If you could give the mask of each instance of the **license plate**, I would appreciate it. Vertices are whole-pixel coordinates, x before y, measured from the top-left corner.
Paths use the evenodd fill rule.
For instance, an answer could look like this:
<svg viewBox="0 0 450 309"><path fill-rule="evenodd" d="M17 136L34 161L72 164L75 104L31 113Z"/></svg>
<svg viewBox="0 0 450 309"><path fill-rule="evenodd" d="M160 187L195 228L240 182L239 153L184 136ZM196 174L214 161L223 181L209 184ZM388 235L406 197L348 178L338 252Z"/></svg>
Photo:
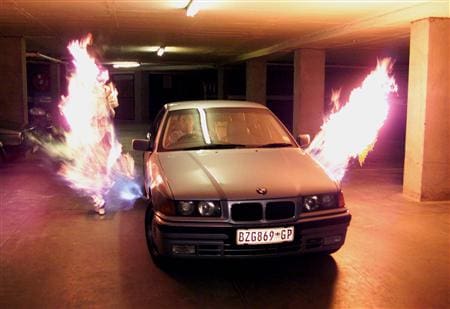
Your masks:
<svg viewBox="0 0 450 309"><path fill-rule="evenodd" d="M238 229L236 236L236 242L238 245L249 244L253 245L264 244L270 244L286 242L290 242L294 240L294 227L284 227L282 228L275 228L253 229Z"/></svg>

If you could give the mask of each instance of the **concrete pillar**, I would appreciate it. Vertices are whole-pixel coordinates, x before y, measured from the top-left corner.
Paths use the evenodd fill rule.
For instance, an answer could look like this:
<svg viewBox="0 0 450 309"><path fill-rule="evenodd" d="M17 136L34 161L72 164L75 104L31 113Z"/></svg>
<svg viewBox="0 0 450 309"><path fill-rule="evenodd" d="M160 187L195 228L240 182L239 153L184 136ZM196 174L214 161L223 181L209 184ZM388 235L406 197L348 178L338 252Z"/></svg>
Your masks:
<svg viewBox="0 0 450 309"><path fill-rule="evenodd" d="M419 201L450 200L450 129L449 125L450 115L449 105L450 101L450 18L428 18L411 23L410 52L406 140L403 193Z"/></svg>
<svg viewBox="0 0 450 309"><path fill-rule="evenodd" d="M266 105L266 60L259 58L257 59L252 59L247 61L246 66L246 100L261 103Z"/></svg>
<svg viewBox="0 0 450 309"><path fill-rule="evenodd" d="M23 38L15 37L0 37L0 123L4 126L24 126L28 121L28 113L27 94L25 42Z"/></svg>
<svg viewBox="0 0 450 309"><path fill-rule="evenodd" d="M323 121L324 101L325 65L325 50L301 49L294 52L294 84L293 117L293 130L294 136L307 133L313 137L319 131Z"/></svg>

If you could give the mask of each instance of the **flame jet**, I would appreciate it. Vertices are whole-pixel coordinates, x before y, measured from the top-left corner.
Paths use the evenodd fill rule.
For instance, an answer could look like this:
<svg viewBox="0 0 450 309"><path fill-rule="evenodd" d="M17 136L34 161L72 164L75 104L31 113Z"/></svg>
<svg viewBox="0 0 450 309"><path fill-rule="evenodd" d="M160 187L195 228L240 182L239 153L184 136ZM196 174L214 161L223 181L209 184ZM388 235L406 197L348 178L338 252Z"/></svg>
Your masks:
<svg viewBox="0 0 450 309"><path fill-rule="evenodd" d="M348 165L351 159L358 157L361 164L362 164L367 154L373 147L377 139L378 132L383 125L387 117L389 110L389 102L388 98L389 94L397 91L397 86L394 78L391 74L393 66L393 61L389 58L385 58L377 62L377 67L365 78L360 87L353 89L349 97L348 102L339 109L333 109L332 114L326 119L319 132L314 138L311 144L306 150L316 161L324 167L330 177L340 181L345 174Z"/></svg>
<svg viewBox="0 0 450 309"><path fill-rule="evenodd" d="M64 133L64 142L58 143L41 143L44 149L50 156L59 159L62 163L58 173L68 182L69 186L91 197L97 210L104 213L105 197L116 181L123 179L131 180L134 176L134 162L129 154L122 154L122 146L117 139L113 124L114 110L118 105L116 88L109 80L109 75L107 70L102 69L88 52L88 46L92 44L92 36L88 35L83 39L70 42L68 48L73 58L72 62L74 69L68 80L68 95L61 100L59 108L67 124L67 129Z"/></svg>

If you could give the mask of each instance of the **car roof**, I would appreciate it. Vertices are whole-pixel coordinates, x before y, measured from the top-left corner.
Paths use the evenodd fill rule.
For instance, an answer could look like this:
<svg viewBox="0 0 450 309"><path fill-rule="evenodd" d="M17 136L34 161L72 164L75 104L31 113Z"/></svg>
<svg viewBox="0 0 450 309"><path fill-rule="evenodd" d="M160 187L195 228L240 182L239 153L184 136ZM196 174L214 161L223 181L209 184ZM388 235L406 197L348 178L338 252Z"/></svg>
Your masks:
<svg viewBox="0 0 450 309"><path fill-rule="evenodd" d="M198 100L194 101L182 101L169 103L164 106L169 111L186 109L199 108L205 108L232 107L237 108L235 107L252 108L256 108L267 109L267 107L259 103L251 102L247 101L227 100Z"/></svg>

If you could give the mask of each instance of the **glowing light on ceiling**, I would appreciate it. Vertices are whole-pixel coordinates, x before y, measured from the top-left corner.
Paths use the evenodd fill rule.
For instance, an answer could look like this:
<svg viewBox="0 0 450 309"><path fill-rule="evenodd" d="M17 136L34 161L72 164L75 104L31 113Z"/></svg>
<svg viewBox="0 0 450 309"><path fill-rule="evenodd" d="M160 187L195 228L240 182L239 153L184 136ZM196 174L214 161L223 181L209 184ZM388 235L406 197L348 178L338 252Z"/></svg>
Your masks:
<svg viewBox="0 0 450 309"><path fill-rule="evenodd" d="M200 2L195 0L190 0L187 6L186 7L186 15L189 17L193 17L199 12L200 8Z"/></svg>
<svg viewBox="0 0 450 309"><path fill-rule="evenodd" d="M139 52L140 53L156 53L161 46L157 45L149 46L135 46L129 45L131 46L104 46L104 49L112 52L129 53ZM194 53L201 54L214 52L215 49L210 46L198 47L190 47L174 46L170 46L164 45L164 51L170 53L180 53L184 54L189 53Z"/></svg>
<svg viewBox="0 0 450 309"><path fill-rule="evenodd" d="M169 0L167 3L168 6L172 8L181 9L185 9L188 4L191 1L189 0Z"/></svg>
<svg viewBox="0 0 450 309"><path fill-rule="evenodd" d="M158 56L163 56L165 52L165 47L162 46L158 48L157 53Z"/></svg>
<svg viewBox="0 0 450 309"><path fill-rule="evenodd" d="M131 61L115 61L117 62L112 62L113 67L116 68L133 68L141 66L139 62Z"/></svg>
<svg viewBox="0 0 450 309"><path fill-rule="evenodd" d="M368 153L373 147L377 139L378 132L384 123L387 117L389 109L389 94L397 91L397 86L391 73L393 65L393 61L388 57L378 62L377 67L365 78L360 87L354 89L351 93L348 102L340 108L335 107L335 111L325 121L321 128L320 132L315 136L311 144L306 150L318 162L322 165L330 176L337 180L341 180L345 174L348 165L351 159L358 157L361 165ZM334 95L333 102L338 99Z"/></svg>

